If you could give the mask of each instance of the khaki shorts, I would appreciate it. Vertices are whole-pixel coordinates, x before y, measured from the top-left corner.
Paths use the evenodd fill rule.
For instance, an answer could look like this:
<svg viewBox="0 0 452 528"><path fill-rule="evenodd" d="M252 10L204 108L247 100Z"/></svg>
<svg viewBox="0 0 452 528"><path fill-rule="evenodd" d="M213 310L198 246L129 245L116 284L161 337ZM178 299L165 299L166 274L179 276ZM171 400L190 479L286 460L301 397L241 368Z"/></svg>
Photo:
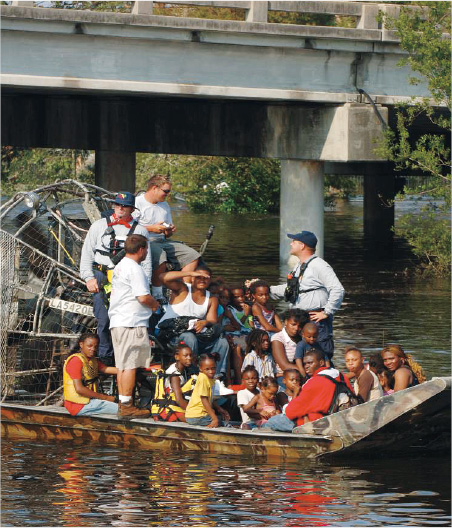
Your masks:
<svg viewBox="0 0 452 528"><path fill-rule="evenodd" d="M116 367L121 370L135 369L141 367L149 367L152 360L152 350L150 345L150 341L146 327L113 327L111 331Z"/></svg>
<svg viewBox="0 0 452 528"><path fill-rule="evenodd" d="M170 262L172 265L181 269L201 256L197 251L181 242L162 239L157 240L151 240L150 246L151 250L152 265L152 269L155 270L164 262Z"/></svg>

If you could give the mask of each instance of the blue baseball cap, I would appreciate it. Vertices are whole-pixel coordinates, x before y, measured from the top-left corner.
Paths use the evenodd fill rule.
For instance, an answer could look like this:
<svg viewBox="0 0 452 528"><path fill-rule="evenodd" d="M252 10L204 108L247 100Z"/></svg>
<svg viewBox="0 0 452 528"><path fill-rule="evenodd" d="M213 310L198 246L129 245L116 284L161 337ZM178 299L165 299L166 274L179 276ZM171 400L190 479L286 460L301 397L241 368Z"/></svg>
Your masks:
<svg viewBox="0 0 452 528"><path fill-rule="evenodd" d="M120 192L116 194L116 196L114 202L116 204L127 206L135 208L135 197L132 193L128 192Z"/></svg>
<svg viewBox="0 0 452 528"><path fill-rule="evenodd" d="M310 248L315 249L318 241L317 238L314 233L307 231L302 231L302 232L295 234L287 234L288 237L294 240L300 241Z"/></svg>

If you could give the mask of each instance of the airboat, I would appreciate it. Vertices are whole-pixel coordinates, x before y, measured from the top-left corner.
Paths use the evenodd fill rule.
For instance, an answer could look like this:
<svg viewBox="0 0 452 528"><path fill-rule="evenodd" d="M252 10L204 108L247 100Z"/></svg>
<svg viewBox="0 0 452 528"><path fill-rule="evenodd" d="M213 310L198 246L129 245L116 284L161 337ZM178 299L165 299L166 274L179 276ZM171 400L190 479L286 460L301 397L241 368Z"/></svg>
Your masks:
<svg viewBox="0 0 452 528"><path fill-rule="evenodd" d="M115 194L97 186L73 180L66 180L27 192L20 192L0 206L1 288L1 422L2 436L9 439L92 441L114 445L185 450L247 456L256 455L291 460L329 455L347 455L352 451L366 456L370 453L402 454L450 451L450 404L451 378L435 378L418 386L348 409L296 428L291 434L267 431L245 431L224 427L213 429L200 428L185 424L155 422L151 419L126 421L115 416L73 417L55 401L61 398L62 378L62 363L81 333L95 328L91 297L79 275L78 263L84 238L92 222L109 214ZM201 248L203 252L212 234L212 225Z"/></svg>

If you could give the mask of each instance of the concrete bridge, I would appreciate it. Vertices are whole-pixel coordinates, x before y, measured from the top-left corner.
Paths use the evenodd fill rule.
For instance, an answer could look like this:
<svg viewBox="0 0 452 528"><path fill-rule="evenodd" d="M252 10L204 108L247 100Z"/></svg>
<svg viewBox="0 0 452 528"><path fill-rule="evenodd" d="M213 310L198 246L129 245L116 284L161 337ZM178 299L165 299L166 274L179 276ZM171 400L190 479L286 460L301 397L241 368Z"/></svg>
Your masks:
<svg viewBox="0 0 452 528"><path fill-rule="evenodd" d="M2 8L2 144L26 147L52 147L96 150L96 183L111 189L135 190L135 152L281 158L281 258L287 258L288 242L285 233L309 228L320 237L319 254L323 253L323 174L365 174L365 233L390 238L395 209L386 205L394 195L394 175L385 160L379 158L374 151L396 102L428 94L425 86L408 84L409 69L396 66L403 55L394 33L378 26L377 17L379 10L396 16L396 6L353 2L230 2L170 1L164 3L244 8L245 21L185 18L152 14L153 2L135 2L131 13L109 13L35 7L34 2L16 2ZM266 22L270 9L351 16L356 19L356 28L287 25Z"/></svg>

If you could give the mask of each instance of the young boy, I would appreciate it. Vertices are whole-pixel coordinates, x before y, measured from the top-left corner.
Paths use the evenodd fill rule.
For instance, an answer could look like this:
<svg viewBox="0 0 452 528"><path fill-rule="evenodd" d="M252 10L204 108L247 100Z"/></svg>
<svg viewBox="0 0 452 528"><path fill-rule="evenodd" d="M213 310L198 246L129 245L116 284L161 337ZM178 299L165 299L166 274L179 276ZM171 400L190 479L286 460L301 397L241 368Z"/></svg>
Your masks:
<svg viewBox="0 0 452 528"><path fill-rule="evenodd" d="M247 413L244 412L243 407L247 404L259 393L259 389L257 387L259 376L257 369L253 366L249 365L242 371L242 384L245 385L245 389L238 391L237 396L237 405L239 406L242 419L241 429L251 429L257 427L254 419L260 420L260 415L256 410L251 410Z"/></svg>
<svg viewBox="0 0 452 528"><path fill-rule="evenodd" d="M318 337L318 329L315 323L308 323L303 326L302 333L302 340L297 344L295 356L295 362L297 367L303 378L306 378L306 374L305 370L303 366L303 358L306 352L311 349L315 349L324 352L321 346L317 341ZM325 366L328 368L332 367L330 361L327 355L325 353Z"/></svg>
<svg viewBox="0 0 452 528"><path fill-rule="evenodd" d="M302 381L300 372L294 368L285 370L283 374L283 382L286 388L285 391L281 391L277 393L276 399L278 404L282 408L298 395L301 389L301 381Z"/></svg>
<svg viewBox="0 0 452 528"><path fill-rule="evenodd" d="M188 424L200 426L206 426L209 428L219 427L220 423L215 411L216 409L225 421L231 420L228 412L218 405L213 400L213 389L216 366L215 360L208 354L201 354L199 357L198 365L200 371L190 400L185 411L185 419Z"/></svg>
<svg viewBox="0 0 452 528"><path fill-rule="evenodd" d="M350 373L354 375L355 380L354 385L354 389L355 393L363 398L364 402L366 402L383 396L383 391L378 378L371 370L367 370L364 365L364 359L361 352L357 348L349 347L345 353L345 363Z"/></svg>

